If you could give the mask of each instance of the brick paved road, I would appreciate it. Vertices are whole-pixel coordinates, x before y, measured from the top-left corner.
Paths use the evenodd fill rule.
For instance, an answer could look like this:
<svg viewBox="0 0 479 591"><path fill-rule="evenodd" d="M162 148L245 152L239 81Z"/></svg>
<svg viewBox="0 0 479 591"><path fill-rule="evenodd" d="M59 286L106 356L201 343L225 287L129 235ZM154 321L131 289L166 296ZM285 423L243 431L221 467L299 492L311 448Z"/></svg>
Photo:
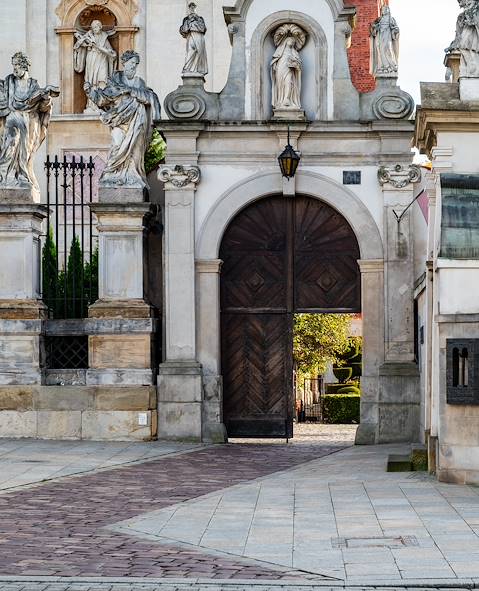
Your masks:
<svg viewBox="0 0 479 591"><path fill-rule="evenodd" d="M368 590L375 591L430 591L452 591L456 589L473 589L478 587L472 583L446 587L439 582L435 585L407 586L396 587L392 586L377 587L360 586L362 587L338 586L332 587L327 584L319 585L312 583L303 583L296 585L291 582L281 584L272 582L265 584L253 581L248 583L244 582L240 584L224 582L217 584L210 582L168 583L163 580L150 584L144 582L128 583L93 583L65 582L47 583L33 582L11 583L0 583L0 591L364 591Z"/></svg>
<svg viewBox="0 0 479 591"><path fill-rule="evenodd" d="M227 559L173 546L159 545L104 529L108 525L150 511L155 510L298 465L345 447L338 442L334 445L232 445L212 447L173 457L168 457L145 463L62 480L27 489L0 495L0 575L32 575L74 577L84 576L121 577L198 577L212 579L282 579L305 575L300 572L269 568L239 559Z"/></svg>

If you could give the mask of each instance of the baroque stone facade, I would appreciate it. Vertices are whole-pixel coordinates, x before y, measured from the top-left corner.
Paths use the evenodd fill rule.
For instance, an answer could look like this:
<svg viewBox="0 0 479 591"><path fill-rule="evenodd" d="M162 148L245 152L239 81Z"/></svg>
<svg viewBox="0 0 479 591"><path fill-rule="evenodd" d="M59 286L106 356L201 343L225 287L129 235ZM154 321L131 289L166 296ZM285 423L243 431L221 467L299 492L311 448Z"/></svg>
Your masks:
<svg viewBox="0 0 479 591"><path fill-rule="evenodd" d="M247 367L241 353L247 342L263 361L273 357L259 300L274 274L257 259L238 278L237 292L254 299L228 306L224 296L233 265L222 260L223 242L243 212L263 203L278 207L311 200L330 210L354 238L359 253L352 265L358 307L362 313L364 346L359 444L423 440L433 433L427 409L434 404L426 365L418 364L418 285L433 237L415 200L423 187L422 170L412 163L410 144L414 129L412 97L397 85L398 28L385 2L377 0L273 0L199 1L186 7L184 1L112 0L61 0L53 12L48 1L9 3L2 16L6 40L0 49L0 63L6 70L11 55L20 49L32 55L32 72L42 86L49 80L59 80L61 96L55 101L46 139L35 160L41 195L40 204L8 203L0 186L0 244L8 262L0 270L0 344L5 354L0 361L0 436L149 439L154 437L224 442L234 427L228 416L233 348L225 337L225 314L248 308L249 317L240 327L256 321L264 337L253 340L246 329L234 345L240 354L237 367ZM98 202L91 204L99 246L98 297L88 308L88 318L73 320L48 318L41 294L39 260L48 207L43 163L47 155L91 155L106 168L114 160L129 174L135 172L139 183L99 182ZM123 70L94 86L73 65L74 46L96 20L108 34L108 61L126 53ZM71 334L87 338L88 367L72 372L45 367L47 338ZM441 142L424 106L436 92L431 87L419 115L418 143L433 155L436 169L449 167L449 144ZM150 171L146 182L138 154L117 146L142 146L150 136L150 123L166 140L166 159ZM339 311L340 305L328 299L340 277L328 267L309 290L328 303L312 302L309 309ZM287 143L302 156L295 178L283 179L276 159ZM467 81L440 89L459 103L475 85ZM133 104L139 103L148 115L130 125ZM372 67L371 45L391 64ZM443 369L445 344L440 339L436 363ZM457 453L448 434L441 454ZM446 463L438 466L445 480L456 468ZM102 109L102 116L86 108L87 97ZM452 412L442 411L449 428L454 431ZM250 231L253 238L264 235L268 225ZM427 313L419 297L419 317ZM80 45L87 53L93 40ZM156 95L163 107L160 121Z"/></svg>

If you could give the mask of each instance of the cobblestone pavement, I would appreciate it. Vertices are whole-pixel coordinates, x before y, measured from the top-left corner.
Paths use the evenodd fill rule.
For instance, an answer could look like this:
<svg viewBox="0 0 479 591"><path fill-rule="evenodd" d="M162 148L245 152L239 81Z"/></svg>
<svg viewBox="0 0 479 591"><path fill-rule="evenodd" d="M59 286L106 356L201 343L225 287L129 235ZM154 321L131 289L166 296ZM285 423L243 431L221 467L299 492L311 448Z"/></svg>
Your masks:
<svg viewBox="0 0 479 591"><path fill-rule="evenodd" d="M0 575L19 575L77 577L199 577L211 579L251 579L278 580L304 576L303 572L233 556L228 557L205 553L200 549L165 544L161 545L106 528L117 522L193 499L206 494L290 468L334 452L350 444L349 440L330 444L311 440L299 445L257 444L216 446L127 466L49 482L33 487L0 493Z"/></svg>

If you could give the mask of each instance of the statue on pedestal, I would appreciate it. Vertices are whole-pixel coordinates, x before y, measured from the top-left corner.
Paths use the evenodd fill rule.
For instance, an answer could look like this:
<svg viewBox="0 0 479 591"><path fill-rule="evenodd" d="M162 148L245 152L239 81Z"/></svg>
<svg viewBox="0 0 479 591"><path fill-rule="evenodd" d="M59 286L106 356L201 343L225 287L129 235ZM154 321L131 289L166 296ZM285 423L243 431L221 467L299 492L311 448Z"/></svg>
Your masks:
<svg viewBox="0 0 479 591"><path fill-rule="evenodd" d="M372 61L371 71L376 78L381 77L392 77L397 78L398 74L399 46L399 37L400 31L396 21L391 15L389 6L384 5L381 10L381 16L372 23L371 27L372 49L371 57Z"/></svg>
<svg viewBox="0 0 479 591"><path fill-rule="evenodd" d="M0 80L0 188L18 189L30 189L34 192L38 192L39 188L33 169L33 158L45 138L52 110L52 97L57 97L60 93L58 88L53 86L40 87L37 80L29 77L30 60L23 52L16 52L12 58L13 73L8 75L5 80Z"/></svg>
<svg viewBox="0 0 479 591"><path fill-rule="evenodd" d="M204 19L200 16L196 14L197 5L193 2L188 3L189 14L184 19L180 29L180 34L187 40L186 57L183 69L183 74L196 74L204 77L208 72L208 66L205 39L205 35L207 30Z"/></svg>
<svg viewBox="0 0 479 591"><path fill-rule="evenodd" d="M115 32L114 30L110 31L103 31L103 24L98 20L93 20L88 31L80 30L75 33L76 42L74 46L74 68L77 73L84 73L84 82L89 84L93 88L102 88L106 85L108 78L112 75L117 55L111 46L109 39ZM88 99L86 111L97 111L95 105Z"/></svg>
<svg viewBox="0 0 479 591"><path fill-rule="evenodd" d="M455 39L446 50L446 53L457 51L461 54L460 63L460 77L471 78L475 78L479 77L479 0L458 0L459 5L463 10L459 15L457 19Z"/></svg>
<svg viewBox="0 0 479 591"><path fill-rule="evenodd" d="M277 29L274 34L274 43L277 48L272 58L271 65L272 91L272 102L274 110L286 110L301 111L301 95L302 73L303 63L299 53L306 43L306 35L305 31L295 24L284 24Z"/></svg>
<svg viewBox="0 0 479 591"><path fill-rule="evenodd" d="M111 128L112 144L105 168L100 179L100 186L112 187L148 188L144 164L145 152L149 144L154 126L160 120L161 110L158 97L153 90L147 87L143 79L135 75L140 58L136 52L128 50L121 57L123 71L115 71L104 88L94 88L86 81L85 90L90 100L100 109L102 121Z"/></svg>

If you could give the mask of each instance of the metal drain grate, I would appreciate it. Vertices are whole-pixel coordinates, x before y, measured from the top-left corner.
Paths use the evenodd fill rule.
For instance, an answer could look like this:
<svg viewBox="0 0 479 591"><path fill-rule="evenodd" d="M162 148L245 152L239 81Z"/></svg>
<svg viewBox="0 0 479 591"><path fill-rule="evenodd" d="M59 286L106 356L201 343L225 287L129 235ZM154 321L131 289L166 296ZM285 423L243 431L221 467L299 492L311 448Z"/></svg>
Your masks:
<svg viewBox="0 0 479 591"><path fill-rule="evenodd" d="M416 546L420 546L415 536L401 536L399 537L352 537L348 538L344 537L338 538L332 538L331 541L333 548L368 548L373 547L396 548Z"/></svg>

